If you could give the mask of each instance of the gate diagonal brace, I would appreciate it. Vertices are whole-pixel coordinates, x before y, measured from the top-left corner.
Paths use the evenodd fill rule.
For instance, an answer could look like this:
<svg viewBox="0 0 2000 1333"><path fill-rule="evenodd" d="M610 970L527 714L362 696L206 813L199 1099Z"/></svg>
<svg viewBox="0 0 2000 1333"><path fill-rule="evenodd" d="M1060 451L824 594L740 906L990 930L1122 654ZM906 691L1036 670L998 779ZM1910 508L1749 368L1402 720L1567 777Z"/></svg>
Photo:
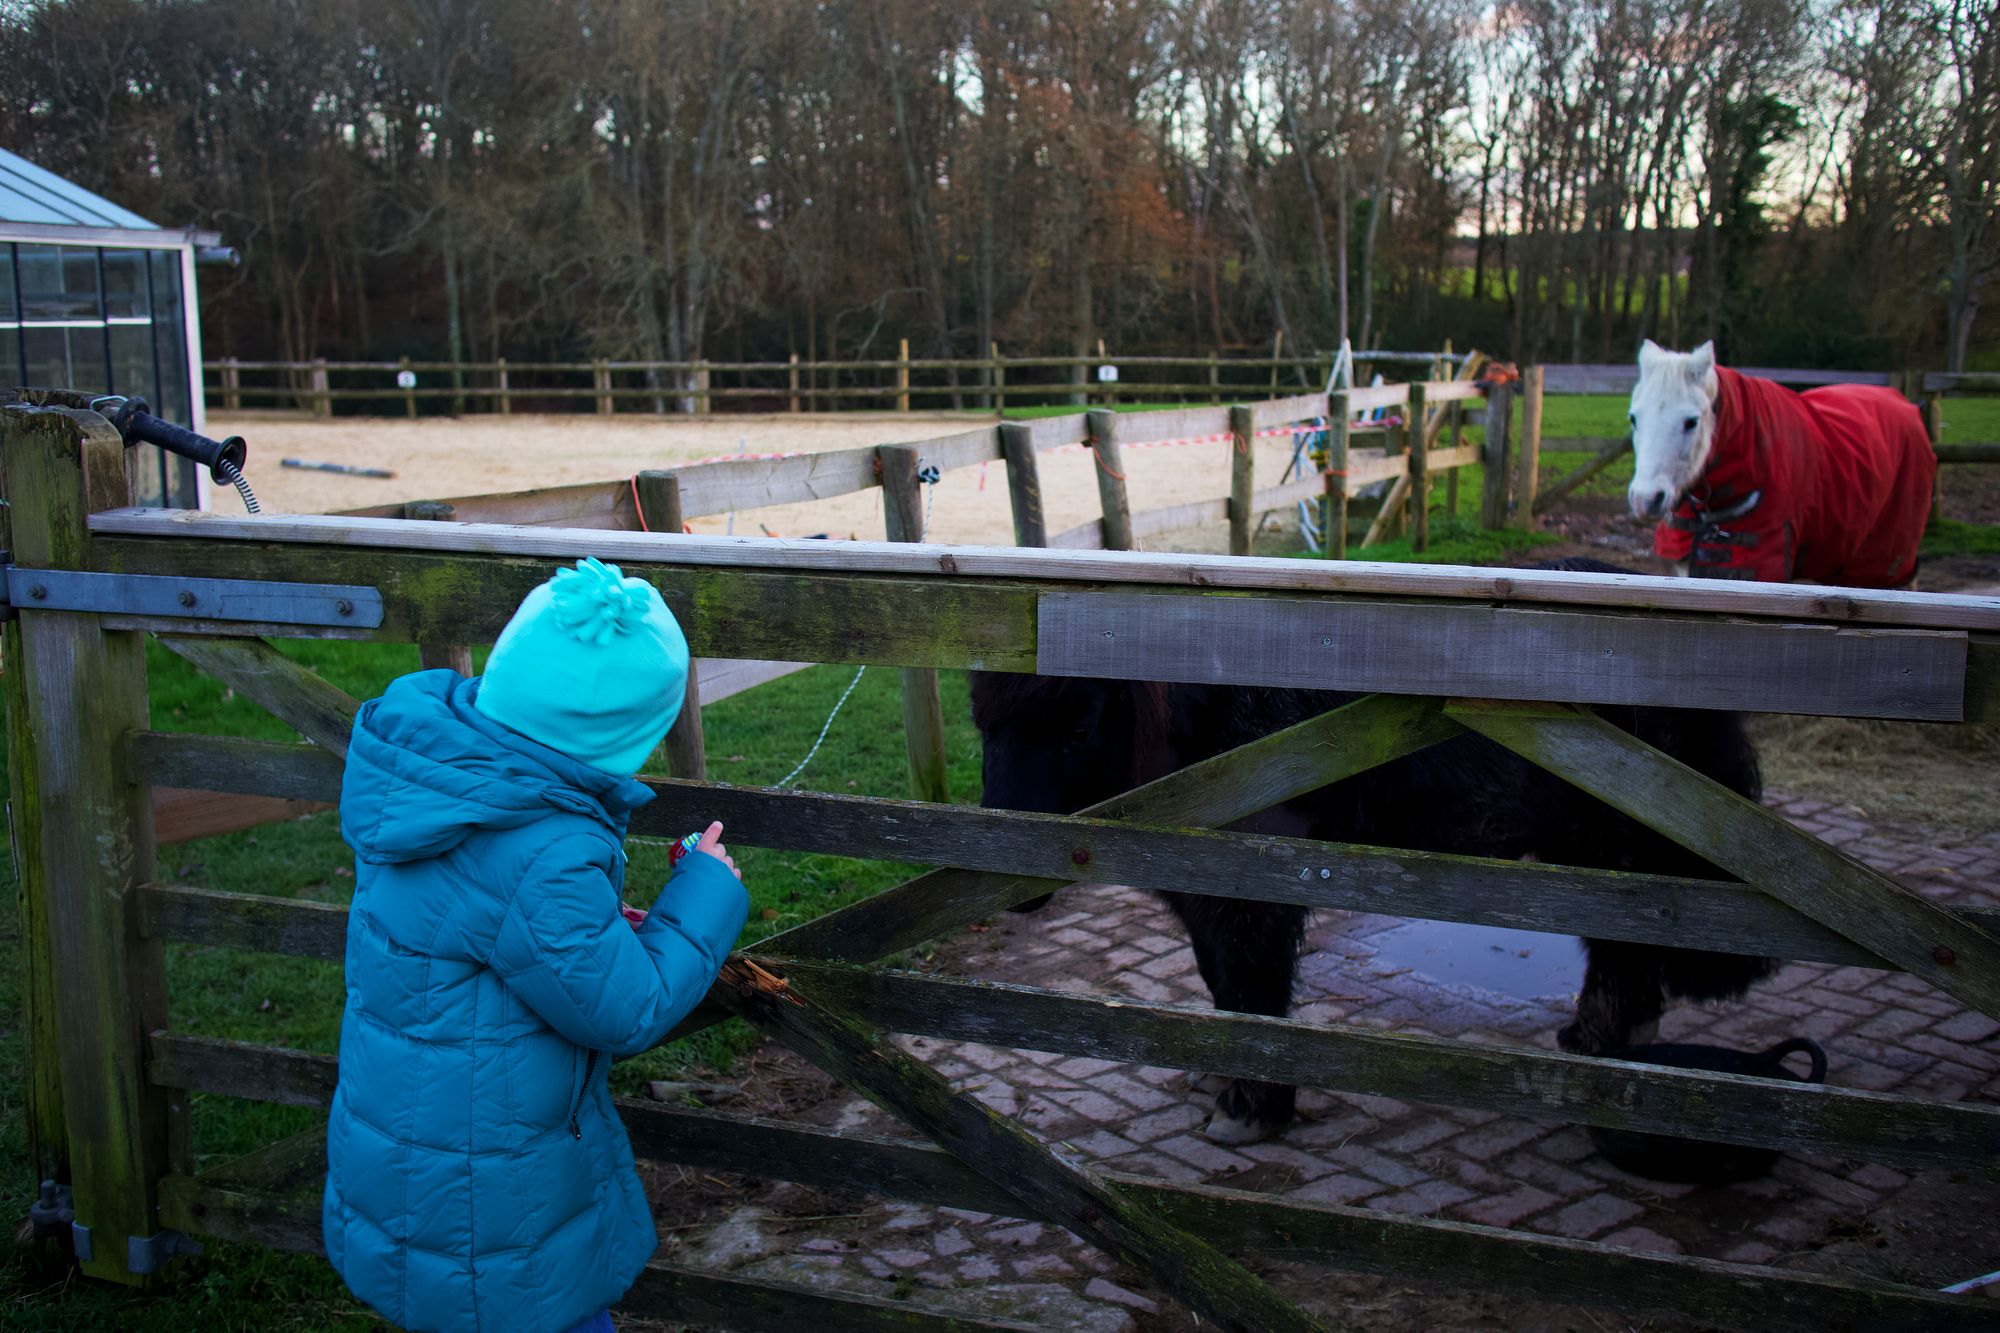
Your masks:
<svg viewBox="0 0 2000 1333"><path fill-rule="evenodd" d="M0 618L12 618L21 610L59 610L123 616L362 629L380 628L385 608L379 590L361 585L316 584L22 568L9 564L5 568L5 602L0 604Z"/></svg>
<svg viewBox="0 0 2000 1333"><path fill-rule="evenodd" d="M953 1090L942 1076L902 1051L883 1035L825 1006L771 969L738 955L726 963L710 995L762 1030L775 1035L830 1075L895 1114L1022 1203L1150 1275L1194 1311L1229 1333L1288 1333L1325 1327L1219 1249L1167 1221L1156 1208L1143 1204L970 1096Z"/></svg>

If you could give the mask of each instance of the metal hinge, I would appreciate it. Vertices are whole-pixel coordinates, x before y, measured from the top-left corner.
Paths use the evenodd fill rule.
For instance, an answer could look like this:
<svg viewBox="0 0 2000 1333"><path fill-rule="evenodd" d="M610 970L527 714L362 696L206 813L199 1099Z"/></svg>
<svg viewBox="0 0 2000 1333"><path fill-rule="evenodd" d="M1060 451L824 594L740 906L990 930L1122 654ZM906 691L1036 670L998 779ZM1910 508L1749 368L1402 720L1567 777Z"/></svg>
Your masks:
<svg viewBox="0 0 2000 1333"><path fill-rule="evenodd" d="M32 1237L37 1241L59 1233L74 1222L73 1192L70 1186L58 1183L52 1179L45 1179L40 1184L38 1199L28 1210Z"/></svg>
<svg viewBox="0 0 2000 1333"><path fill-rule="evenodd" d="M128 1237L127 1271L136 1274L148 1274L161 1270L173 1257L199 1255L203 1248L199 1242L181 1232L168 1229L149 1237Z"/></svg>
<svg viewBox="0 0 2000 1333"><path fill-rule="evenodd" d="M8 616L22 609L77 611L140 617L229 621L322 627L378 628L383 622L383 600L378 589L357 585L315 584L32 569L5 566L5 606Z"/></svg>

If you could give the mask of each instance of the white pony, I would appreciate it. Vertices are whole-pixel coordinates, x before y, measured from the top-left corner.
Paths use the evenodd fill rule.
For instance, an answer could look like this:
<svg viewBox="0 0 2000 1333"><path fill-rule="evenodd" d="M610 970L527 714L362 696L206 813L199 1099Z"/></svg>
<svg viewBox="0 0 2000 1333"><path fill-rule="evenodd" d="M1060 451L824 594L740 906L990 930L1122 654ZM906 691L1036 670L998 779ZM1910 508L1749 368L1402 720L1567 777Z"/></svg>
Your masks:
<svg viewBox="0 0 2000 1333"><path fill-rule="evenodd" d="M1682 355L1647 340L1638 355L1639 377L1629 405L1636 468L1627 499L1634 517L1656 520L1655 552L1682 573L1702 577L1807 582L1881 588L1905 586L1913 578L1936 468L1935 453L1916 407L1883 385L1840 384L1801 393L1718 366L1712 341Z"/></svg>

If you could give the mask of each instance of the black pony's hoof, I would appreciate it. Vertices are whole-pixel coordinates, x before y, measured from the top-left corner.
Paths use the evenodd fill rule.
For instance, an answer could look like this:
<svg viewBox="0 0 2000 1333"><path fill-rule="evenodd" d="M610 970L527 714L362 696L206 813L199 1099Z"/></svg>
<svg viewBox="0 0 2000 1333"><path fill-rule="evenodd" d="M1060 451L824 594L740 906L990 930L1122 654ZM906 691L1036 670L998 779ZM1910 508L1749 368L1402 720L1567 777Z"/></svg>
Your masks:
<svg viewBox="0 0 2000 1333"><path fill-rule="evenodd" d="M1203 1128L1204 1137L1217 1144L1231 1146L1241 1146L1261 1142L1277 1135L1286 1127L1288 1121L1240 1119L1218 1110Z"/></svg>
<svg viewBox="0 0 2000 1333"><path fill-rule="evenodd" d="M1296 1089L1290 1086L1251 1080L1234 1079L1227 1084L1217 1098L1216 1110L1204 1128L1205 1137L1218 1144L1245 1145L1268 1139L1282 1131L1294 1119Z"/></svg>

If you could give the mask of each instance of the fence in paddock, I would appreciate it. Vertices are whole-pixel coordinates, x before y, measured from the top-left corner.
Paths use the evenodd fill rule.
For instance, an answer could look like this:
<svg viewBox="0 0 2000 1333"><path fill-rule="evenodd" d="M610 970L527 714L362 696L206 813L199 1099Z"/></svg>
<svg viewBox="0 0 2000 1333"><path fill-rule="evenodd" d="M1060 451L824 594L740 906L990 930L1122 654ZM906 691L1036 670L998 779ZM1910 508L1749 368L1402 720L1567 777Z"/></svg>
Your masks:
<svg viewBox="0 0 2000 1333"><path fill-rule="evenodd" d="M1324 504L1344 536L1346 495L1375 481L1395 482L1377 523L1407 508L1414 516L1416 549L1427 548L1430 478L1441 474L1456 507L1458 469L1480 461L1480 446L1463 442L1465 408L1487 392L1467 374L1460 378L1276 399L1221 408L1122 413L1106 410L992 425L926 441L784 456L717 460L608 481L514 493L397 503L346 511L345 517L415 519L578 529L681 533L690 519L882 489L887 539L897 542L923 541L927 507L921 489L948 471L1004 463L1018 546L1131 550L1172 531L1227 522L1232 554L1250 554L1254 526L1262 516L1307 501ZM1129 500L1124 452L1178 443L1230 442L1226 496L1133 513ZM809 664L707 660L697 663L688 706L667 741L673 774L698 779L707 776L700 707ZM947 801L943 732L936 672L912 668L903 672L904 720L913 796ZM1066 530L1049 533L1042 505L1038 458L1047 451L1084 448L1095 457L1101 516ZM1327 435L1329 468L1258 490L1253 442L1262 435L1292 439L1306 433ZM461 645L425 648L425 663L470 669L468 650ZM189 812L220 819L207 802L187 796ZM1360 413L1393 412L1378 422L1355 422ZM1511 389L1501 388L1501 410L1511 411ZM1484 360L1476 352L1463 366L1474 373ZM209 827L192 821L175 832ZM1432 448L1449 433L1449 448Z"/></svg>
<svg viewBox="0 0 2000 1333"><path fill-rule="evenodd" d="M337 406L417 417L427 404L453 412L575 411L703 414L732 407L752 411L892 410L980 408L993 410L1053 403L1097 404L1165 400L1218 403L1329 383L1333 355L1249 357L1108 356L1003 357L995 344L985 358L913 359L904 339L894 359L762 362L601 360L561 362L328 361L218 360L204 364L207 394L227 410L278 406L330 418ZM1355 353L1357 367L1426 369L1450 353L1376 351Z"/></svg>
<svg viewBox="0 0 2000 1333"><path fill-rule="evenodd" d="M1838 384L1864 384L1895 388L1919 406L1934 450L1941 463L2000 463L2000 442L1943 442L1946 397L2000 393L2000 373L1868 372L1745 367L1743 373L1801 389ZM1632 451L1630 437L1573 437L1540 441L1538 434L1528 449L1594 450L1590 459L1544 488L1527 492L1527 512L1544 513ZM1564 364L1540 367L1541 382L1529 392L1536 398L1542 393L1628 396L1637 380L1637 366ZM1933 518L1940 517L1944 482L1941 474L1933 503ZM1526 470L1529 485L1534 486L1535 469ZM1530 409L1539 418L1539 406Z"/></svg>
<svg viewBox="0 0 2000 1333"><path fill-rule="evenodd" d="M1067 817L664 779L632 832L661 839L721 817L740 844L934 865L928 874L774 937L731 963L685 1033L733 1012L900 1116L912 1137L865 1137L715 1111L621 1102L637 1153L653 1159L1053 1222L1099 1245L1224 1329L1305 1329L1314 1323L1242 1264L1258 1256L1735 1327L2000 1328L1992 1303L1884 1282L1715 1261L1092 1171L952 1086L888 1039L903 1032L1286 1082L1507 1114L1977 1173L2000 1171L2000 1108L1896 1096L885 970L879 960L1072 881L1095 881L1903 970L1987 1015L2000 1015L2000 913L1938 906L1597 719L1590 705L1658 704L1958 723L2000 721L2000 599L1567 574L1123 553L729 539L318 516L262 519L126 509L124 446L92 412L10 407L0 436L15 616L3 625L14 838L26 913L27 1122L35 1167L71 1188L82 1271L113 1282L151 1282L188 1235L317 1250L323 1141L315 1131L200 1170L189 1107L197 1094L323 1107L337 1077L332 1056L193 1036L176 1029L161 948L173 940L339 960L345 908L154 882L152 794L165 787L323 802L335 798L356 703L271 647L284 636L427 644L491 643L516 602L582 543L657 585L702 655L1337 688L1355 702ZM1487 736L1688 847L1734 878L1702 881L1224 832L1236 820L1469 729ZM635 1315L741 1327L996 1327L895 1302L654 1263L626 1302ZM296 728L304 744L149 731L144 641L149 634Z"/></svg>

